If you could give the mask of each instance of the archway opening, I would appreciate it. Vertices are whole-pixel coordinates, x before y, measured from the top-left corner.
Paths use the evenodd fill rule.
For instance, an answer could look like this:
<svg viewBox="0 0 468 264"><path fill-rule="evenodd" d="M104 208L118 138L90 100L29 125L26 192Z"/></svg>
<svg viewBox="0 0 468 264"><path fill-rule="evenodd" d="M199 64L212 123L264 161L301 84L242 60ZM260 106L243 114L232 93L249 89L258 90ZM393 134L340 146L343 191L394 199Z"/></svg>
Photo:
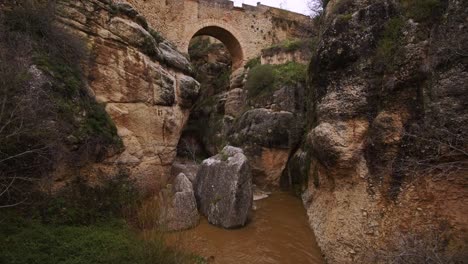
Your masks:
<svg viewBox="0 0 468 264"><path fill-rule="evenodd" d="M225 112L224 108L226 99L225 96L229 90L230 84L230 77L234 68L235 60L241 61L242 53L239 46L236 51L230 50L226 43L226 39L221 40L210 35L201 35L205 31L200 31L191 40L188 48L188 52L192 64L195 70L196 78L201 83L201 94L199 99L192 109L189 119L186 126L183 131L178 147L178 157L184 160L199 161L217 153L221 141L224 137L224 129L223 120ZM231 55L236 53L237 57Z"/></svg>
<svg viewBox="0 0 468 264"><path fill-rule="evenodd" d="M201 29L195 33L192 39L199 36L209 36L214 38L218 40L223 43L230 54L232 59L232 68L233 70L237 69L243 65L244 56L242 48L240 43L236 37L232 33L225 29L217 26L208 26Z"/></svg>

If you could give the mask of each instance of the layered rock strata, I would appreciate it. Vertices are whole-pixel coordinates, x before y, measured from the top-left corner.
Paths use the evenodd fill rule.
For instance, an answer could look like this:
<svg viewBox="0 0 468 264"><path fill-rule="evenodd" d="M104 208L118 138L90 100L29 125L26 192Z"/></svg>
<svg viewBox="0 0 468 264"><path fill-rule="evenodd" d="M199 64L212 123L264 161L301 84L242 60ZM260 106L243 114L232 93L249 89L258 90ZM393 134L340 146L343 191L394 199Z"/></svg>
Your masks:
<svg viewBox="0 0 468 264"><path fill-rule="evenodd" d="M128 4L102 0L90 0L86 1L58 1L60 21L68 29L80 35L86 42L89 48L90 58L85 64L89 88L99 102L106 105L106 110L116 125L124 144L124 151L120 154L109 157L101 164L86 172L93 175L108 174L117 167L122 168L129 172L131 177L135 178L142 189L150 191L165 185L173 161L176 155L176 149L181 133L189 114L189 110L199 94L199 83L191 77L192 71L190 64L186 57L177 51L154 30L150 28L143 17Z"/></svg>

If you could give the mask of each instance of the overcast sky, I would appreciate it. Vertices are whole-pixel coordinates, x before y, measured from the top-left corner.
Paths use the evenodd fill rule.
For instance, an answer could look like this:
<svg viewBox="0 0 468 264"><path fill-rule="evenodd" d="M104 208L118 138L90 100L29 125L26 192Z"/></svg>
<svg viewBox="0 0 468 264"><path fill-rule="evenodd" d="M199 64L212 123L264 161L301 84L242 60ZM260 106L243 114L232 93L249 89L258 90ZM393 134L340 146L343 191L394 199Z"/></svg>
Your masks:
<svg viewBox="0 0 468 264"><path fill-rule="evenodd" d="M242 3L256 6L257 2L260 2L265 5L276 7L283 7L281 8L301 13L306 14L310 13L307 10L307 0L234 0L236 6L238 6L242 5Z"/></svg>

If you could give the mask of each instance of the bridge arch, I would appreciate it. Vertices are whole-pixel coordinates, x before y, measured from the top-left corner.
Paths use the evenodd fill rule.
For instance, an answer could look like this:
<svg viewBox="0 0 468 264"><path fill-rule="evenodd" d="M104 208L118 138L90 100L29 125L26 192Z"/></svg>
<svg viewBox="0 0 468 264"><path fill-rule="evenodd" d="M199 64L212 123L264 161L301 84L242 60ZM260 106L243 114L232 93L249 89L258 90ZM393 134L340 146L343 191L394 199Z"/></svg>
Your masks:
<svg viewBox="0 0 468 264"><path fill-rule="evenodd" d="M216 38L224 44L228 50L232 58L233 64L232 66L233 70L243 66L245 58L244 50L242 44L241 36L232 28L228 25L214 21L204 21L194 28L196 29L188 32L185 38L184 46L184 50L188 53L189 44L192 38L199 36L210 36Z"/></svg>

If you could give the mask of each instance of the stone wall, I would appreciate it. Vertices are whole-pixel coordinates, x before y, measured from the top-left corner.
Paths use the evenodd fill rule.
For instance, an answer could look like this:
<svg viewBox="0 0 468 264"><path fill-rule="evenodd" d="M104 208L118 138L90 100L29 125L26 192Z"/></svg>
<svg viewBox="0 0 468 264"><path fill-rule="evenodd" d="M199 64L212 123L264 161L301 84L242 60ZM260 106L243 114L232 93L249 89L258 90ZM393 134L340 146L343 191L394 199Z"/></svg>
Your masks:
<svg viewBox="0 0 468 264"><path fill-rule="evenodd" d="M307 64L310 62L311 56L310 51L306 53L300 50L295 50L297 51L286 52L288 51L282 51L272 54L262 54L261 59L261 63L262 65L267 64L275 65L288 63L289 62L294 62L302 64Z"/></svg>
<svg viewBox="0 0 468 264"><path fill-rule="evenodd" d="M306 28L310 26L310 21L307 16L283 10L262 5L253 6L245 5L241 7L234 7L233 2L227 0L211 1L179 0L157 1L127 0L147 18L149 23L154 26L183 52L187 52L190 40L202 29L211 26L225 29L235 37L241 45L243 55L239 66L244 62L259 55L262 49L292 37L304 34ZM220 39L227 46L226 40Z"/></svg>

